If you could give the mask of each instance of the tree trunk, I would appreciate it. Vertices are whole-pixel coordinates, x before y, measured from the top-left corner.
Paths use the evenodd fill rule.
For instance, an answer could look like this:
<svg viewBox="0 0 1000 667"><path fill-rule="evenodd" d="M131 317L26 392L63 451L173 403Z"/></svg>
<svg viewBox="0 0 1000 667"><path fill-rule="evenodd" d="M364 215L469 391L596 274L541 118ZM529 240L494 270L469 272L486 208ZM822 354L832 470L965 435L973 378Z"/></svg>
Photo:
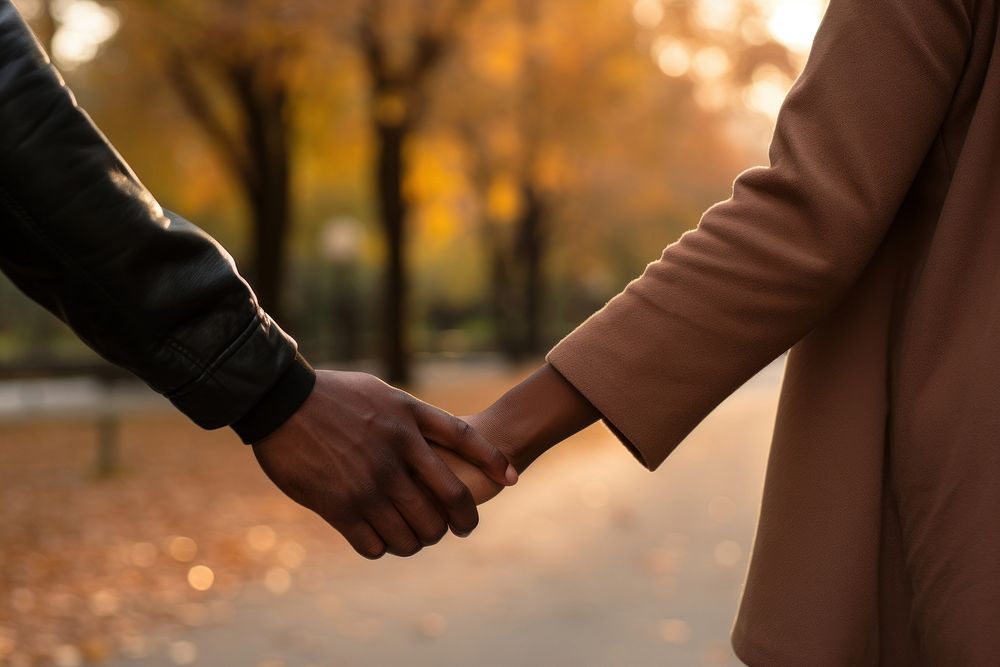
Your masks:
<svg viewBox="0 0 1000 667"><path fill-rule="evenodd" d="M491 301L495 343L500 351L507 360L515 363L523 360L522 310L520 306L521 291L518 280L519 274L511 269L508 245L498 238L494 238L489 245L491 256Z"/></svg>
<svg viewBox="0 0 1000 667"><path fill-rule="evenodd" d="M407 126L376 123L377 143L376 180L378 207L387 245L386 272L384 285L382 335L382 361L386 378L391 383L406 384L411 378L410 357L408 345L408 328L407 309L408 291L406 259L406 240L405 228L407 208L402 192L403 168L402 149L409 130Z"/></svg>
<svg viewBox="0 0 1000 667"><path fill-rule="evenodd" d="M532 185L526 184L522 187L523 197L523 213L519 224L517 244L517 256L523 272L523 298L524 336L522 346L523 352L528 355L537 355L543 350L546 343L544 331L545 320L543 310L546 298L545 263L548 239L546 226L544 202Z"/></svg>
<svg viewBox="0 0 1000 667"><path fill-rule="evenodd" d="M279 323L287 316L283 297L286 263L286 253L291 224L290 130L287 115L287 93L281 88L260 90L256 86L252 74L238 78L236 84L246 121L245 138L249 156L248 175L244 183L252 221L251 280L260 305Z"/></svg>
<svg viewBox="0 0 1000 667"><path fill-rule="evenodd" d="M269 172L273 169L276 173L261 173L262 179L258 192L251 194L252 242L251 279L260 304L276 321L282 322L286 315L283 294L288 230L290 226L289 186L286 171L275 163L261 172Z"/></svg>

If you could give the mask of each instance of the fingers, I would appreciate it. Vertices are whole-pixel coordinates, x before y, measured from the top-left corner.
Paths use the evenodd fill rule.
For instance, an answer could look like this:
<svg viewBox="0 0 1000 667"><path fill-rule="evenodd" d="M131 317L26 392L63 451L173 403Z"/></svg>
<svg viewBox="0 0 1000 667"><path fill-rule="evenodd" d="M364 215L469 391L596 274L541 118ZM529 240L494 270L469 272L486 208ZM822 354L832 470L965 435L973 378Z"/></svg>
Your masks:
<svg viewBox="0 0 1000 667"><path fill-rule="evenodd" d="M386 544L368 522L362 520L358 520L353 522L334 527L341 532L354 549L363 557L374 560L383 556L387 549Z"/></svg>
<svg viewBox="0 0 1000 667"><path fill-rule="evenodd" d="M435 504L418 482L409 479L392 494L394 504L400 514L423 545L428 546L435 544L448 532L448 524L442 510Z"/></svg>
<svg viewBox="0 0 1000 667"><path fill-rule="evenodd" d="M410 463L420 480L446 514L451 528L456 535L463 537L471 533L478 525L479 517L475 501L470 491L439 456L421 439L419 443L411 444Z"/></svg>
<svg viewBox="0 0 1000 667"><path fill-rule="evenodd" d="M368 522L374 529L385 543L387 552L399 556L406 557L414 555L424 546L393 504L387 500L374 506L367 515Z"/></svg>
<svg viewBox="0 0 1000 667"><path fill-rule="evenodd" d="M480 468L496 482L505 486L513 485L517 480L517 472L502 453L477 432L471 425L451 414L425 403L419 403L416 412L417 423L426 438L456 453Z"/></svg>

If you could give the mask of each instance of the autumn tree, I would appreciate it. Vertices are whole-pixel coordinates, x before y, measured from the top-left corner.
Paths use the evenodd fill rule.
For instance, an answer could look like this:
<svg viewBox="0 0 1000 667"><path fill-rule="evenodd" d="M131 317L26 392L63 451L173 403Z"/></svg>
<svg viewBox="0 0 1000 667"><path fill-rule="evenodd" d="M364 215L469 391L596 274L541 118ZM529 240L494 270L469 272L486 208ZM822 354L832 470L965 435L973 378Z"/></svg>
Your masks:
<svg viewBox="0 0 1000 667"><path fill-rule="evenodd" d="M214 150L243 197L250 223L250 261L247 273L263 307L280 319L283 315L288 242L292 231L293 209L291 186L294 160L292 152L301 71L308 52L308 37L311 33L313 5L307 2L282 2L275 0L173 0L167 3L142 0L127 6L128 33L134 52L149 62L155 74L168 84Z"/></svg>
<svg viewBox="0 0 1000 667"><path fill-rule="evenodd" d="M408 237L408 204L403 188L406 165L406 147L427 109L430 80L456 41L462 21L477 0L427 0L419 1L369 0L363 4L358 31L358 40L370 84L370 116L374 139L374 181L377 210L386 245L385 282L383 296L383 361L387 378L395 382L406 382L410 376L410 354L408 338L408 310L409 280L406 253Z"/></svg>
<svg viewBox="0 0 1000 667"><path fill-rule="evenodd" d="M777 86L787 83L797 68L784 48L767 37L755 2L729 2L728 16L706 15L689 3L610 3L594 0L572 4L543 0L496 0L466 35L461 60L465 68L459 75L477 85L462 88L462 103L451 103L452 122L461 128L470 152L471 170L482 192L484 237L492 278L492 301L498 344L513 359L539 353L549 342L545 329L551 244L559 231L555 224L570 211L595 218L602 208L581 209L580 202L608 202L614 206L604 214L604 227L619 227L637 201L652 200L648 210L661 210L673 198L675 213L693 215L706 204L699 192L684 191L690 183L682 168L670 181L663 173L668 164L687 165L696 179L714 170L731 180L738 164L722 145L725 122L745 114L744 92L762 74L784 78ZM690 201L690 211L677 205Z"/></svg>

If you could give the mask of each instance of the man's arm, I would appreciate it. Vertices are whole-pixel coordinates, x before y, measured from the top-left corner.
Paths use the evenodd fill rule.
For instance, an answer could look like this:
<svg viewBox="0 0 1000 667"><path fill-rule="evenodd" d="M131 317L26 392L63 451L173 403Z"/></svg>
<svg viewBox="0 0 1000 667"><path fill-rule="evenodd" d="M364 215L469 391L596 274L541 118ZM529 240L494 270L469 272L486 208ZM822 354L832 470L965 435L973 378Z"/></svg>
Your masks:
<svg viewBox="0 0 1000 667"><path fill-rule="evenodd" d="M498 483L512 484L516 475L498 451L460 421L366 375L324 372L318 376L297 351L297 344L268 317L226 251L195 225L161 208L74 99L9 0L0 0L0 269L27 294L57 316L101 356L137 375L203 428L233 427L245 443L253 443L263 469L282 490L341 529L361 553L376 558L386 551L407 555L440 538L449 523L458 534L473 530L479 517L468 491L428 448L428 439L450 448L486 471Z"/></svg>
<svg viewBox="0 0 1000 667"><path fill-rule="evenodd" d="M216 428L237 423L244 440L256 440L275 428L305 400L315 382L313 372L297 352L295 341L281 330L258 305L251 289L237 272L231 256L199 228L175 214L163 210L81 108L9 1L0 0L0 268L19 288L65 322L99 355L137 375L203 428ZM253 407L257 420L252 423L239 422ZM276 384L281 392L265 395Z"/></svg>

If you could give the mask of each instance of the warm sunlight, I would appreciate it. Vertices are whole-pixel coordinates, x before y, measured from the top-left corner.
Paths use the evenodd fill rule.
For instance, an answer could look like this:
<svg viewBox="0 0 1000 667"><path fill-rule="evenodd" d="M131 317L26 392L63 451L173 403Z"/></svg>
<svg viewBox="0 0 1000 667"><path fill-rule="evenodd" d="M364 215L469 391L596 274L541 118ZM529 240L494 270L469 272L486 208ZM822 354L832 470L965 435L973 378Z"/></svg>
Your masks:
<svg viewBox="0 0 1000 667"><path fill-rule="evenodd" d="M727 32L736 30L740 9L738 0L698 0L693 9L693 20L701 27L708 30L714 30Z"/></svg>
<svg viewBox="0 0 1000 667"><path fill-rule="evenodd" d="M776 119L781 105L792 82L787 75L774 65L764 64L754 70L752 84L743 89L743 100L748 108L768 116L772 119Z"/></svg>
<svg viewBox="0 0 1000 667"><path fill-rule="evenodd" d="M663 18L664 14L664 8L661 0L636 0L633 6L633 16L636 22L641 26L645 28L653 28L657 26Z"/></svg>
<svg viewBox="0 0 1000 667"><path fill-rule="evenodd" d="M661 36L654 40L651 50L654 59L661 70L669 76L674 77L685 76L691 67L691 55L686 45L681 41L671 37Z"/></svg>
<svg viewBox="0 0 1000 667"><path fill-rule="evenodd" d="M767 28L773 38L788 48L799 53L808 52L823 14L824 4L821 0L767 0L764 4L768 5L767 10L768 17Z"/></svg>
<svg viewBox="0 0 1000 667"><path fill-rule="evenodd" d="M52 13L59 26L53 38L52 48L55 59L64 67L71 68L92 60L97 54L99 47L117 32L120 20L116 11L91 0L62 0L52 3Z"/></svg>
<svg viewBox="0 0 1000 667"><path fill-rule="evenodd" d="M639 27L657 31L650 45L650 56L661 72L670 77L694 77L693 99L705 111L720 111L736 100L749 110L774 120L794 77L773 64L751 65L749 69L752 74L748 82L746 65L741 63L740 51L733 46L733 37L749 47L775 42L786 48L792 60L803 64L827 6L826 0L693 0L685 6L686 16L679 25L676 17L668 20L667 10L671 5L670 0L635 0L632 4L632 17ZM698 29L693 35L688 32L689 27Z"/></svg>

